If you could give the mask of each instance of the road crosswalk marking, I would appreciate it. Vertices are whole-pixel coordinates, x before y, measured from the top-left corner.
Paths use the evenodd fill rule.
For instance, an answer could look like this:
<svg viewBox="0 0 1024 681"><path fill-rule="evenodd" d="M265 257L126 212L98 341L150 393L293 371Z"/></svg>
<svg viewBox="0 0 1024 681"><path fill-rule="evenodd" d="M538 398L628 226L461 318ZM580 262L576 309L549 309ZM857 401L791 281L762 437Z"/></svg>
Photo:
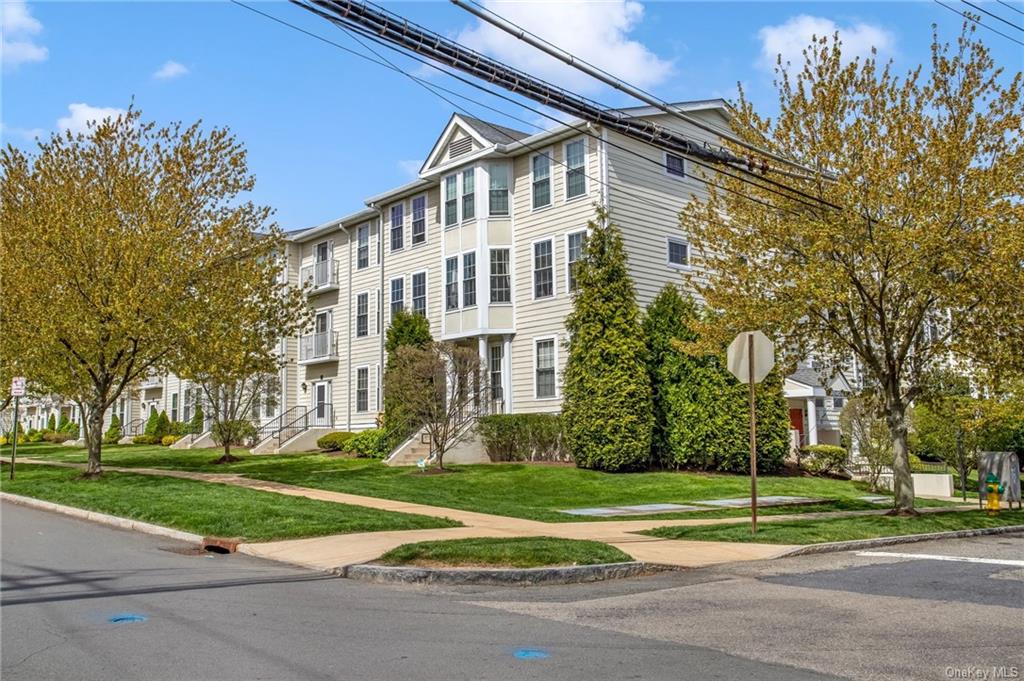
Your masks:
<svg viewBox="0 0 1024 681"><path fill-rule="evenodd" d="M934 554L901 553L893 552L870 551L865 551L855 554L859 556L876 557L903 558L946 561L1024 567L1024 560L999 559L991 558L983 558L964 556L953 556Z"/></svg>

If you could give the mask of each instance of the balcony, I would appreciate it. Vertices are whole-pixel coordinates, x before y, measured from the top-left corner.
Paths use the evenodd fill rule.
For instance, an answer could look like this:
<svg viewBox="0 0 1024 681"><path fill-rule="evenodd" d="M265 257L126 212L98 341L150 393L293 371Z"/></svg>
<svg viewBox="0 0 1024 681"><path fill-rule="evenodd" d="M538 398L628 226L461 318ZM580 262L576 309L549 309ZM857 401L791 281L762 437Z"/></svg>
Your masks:
<svg viewBox="0 0 1024 681"><path fill-rule="evenodd" d="M300 270L300 282L307 290L310 295L339 288L338 262L333 259L329 259L304 266Z"/></svg>
<svg viewBox="0 0 1024 681"><path fill-rule="evenodd" d="M338 360L338 332L321 332L299 337L299 355L298 364L303 365L333 361Z"/></svg>
<svg viewBox="0 0 1024 681"><path fill-rule="evenodd" d="M151 374L141 380L140 387L143 389L159 388L163 386L163 376L158 374Z"/></svg>

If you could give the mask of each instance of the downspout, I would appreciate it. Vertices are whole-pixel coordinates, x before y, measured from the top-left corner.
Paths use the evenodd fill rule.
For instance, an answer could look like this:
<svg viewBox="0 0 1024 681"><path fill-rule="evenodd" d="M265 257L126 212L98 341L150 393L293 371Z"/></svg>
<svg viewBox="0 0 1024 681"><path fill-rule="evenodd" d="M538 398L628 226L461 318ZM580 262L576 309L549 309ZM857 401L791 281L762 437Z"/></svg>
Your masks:
<svg viewBox="0 0 1024 681"><path fill-rule="evenodd" d="M383 236L384 218L384 213L379 204L371 202L368 206L377 212L378 224L378 247L380 274L376 305L377 327L379 338L379 361L376 379L377 383L377 408L378 414L382 411L383 401L383 378L385 366L385 343L384 316L383 312L384 306L385 264L385 253ZM403 221L402 228L404 236L404 226L405 214L403 205Z"/></svg>
<svg viewBox="0 0 1024 681"><path fill-rule="evenodd" d="M348 331L346 341L346 373L345 377L346 399L346 432L352 432L351 386L350 386L352 351L352 330L351 297L353 275L352 264L352 250L351 233L340 221L338 225L345 235L349 251L347 261L348 267L347 288L346 293L348 300L348 305L346 311L346 316L348 320Z"/></svg>

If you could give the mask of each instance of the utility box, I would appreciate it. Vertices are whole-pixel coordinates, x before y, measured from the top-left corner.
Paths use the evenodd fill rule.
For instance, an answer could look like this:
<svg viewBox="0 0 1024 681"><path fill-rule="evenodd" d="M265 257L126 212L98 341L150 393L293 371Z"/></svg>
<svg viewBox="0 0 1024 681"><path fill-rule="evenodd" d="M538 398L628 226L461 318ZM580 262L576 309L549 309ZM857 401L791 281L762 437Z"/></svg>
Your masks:
<svg viewBox="0 0 1024 681"><path fill-rule="evenodd" d="M1020 472L1020 458L1015 452L981 452L979 459L978 475L979 487L979 506L983 507L986 500L986 487L985 480L989 474L995 475L1004 486L1004 491L1000 498L1010 503L1012 508L1012 502L1016 501L1019 509L1022 502Z"/></svg>

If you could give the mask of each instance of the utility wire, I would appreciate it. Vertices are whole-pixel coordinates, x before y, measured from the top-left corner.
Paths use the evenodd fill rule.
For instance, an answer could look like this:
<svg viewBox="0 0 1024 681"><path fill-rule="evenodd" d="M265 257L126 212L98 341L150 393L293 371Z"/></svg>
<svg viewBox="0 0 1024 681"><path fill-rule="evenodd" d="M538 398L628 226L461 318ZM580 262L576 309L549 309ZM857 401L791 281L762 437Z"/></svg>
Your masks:
<svg viewBox="0 0 1024 681"><path fill-rule="evenodd" d="M1003 0L995 0L1000 4L1014 11L1024 15L1024 10L1019 9L1008 3Z"/></svg>
<svg viewBox="0 0 1024 681"><path fill-rule="evenodd" d="M1009 40L1022 46L1024 46L1024 41L1019 40L1005 33L983 23L978 19L968 13L962 12L953 7L950 6L940 0L933 0L938 4L952 12L953 12Z"/></svg>
<svg viewBox="0 0 1024 681"><path fill-rule="evenodd" d="M1008 20L981 7L967 0L960 0L965 4L1018 30L1024 31L1024 27L1009 21Z"/></svg>
<svg viewBox="0 0 1024 681"><path fill-rule="evenodd" d="M406 71L382 57L375 51L365 46L379 56L377 60L373 58L241 2L237 0L230 0L235 4L292 29L375 64L404 75L434 94L453 107L474 118L473 113L434 90L440 90L461 98L507 117L543 131L543 127L525 119L519 118L457 92L429 82ZM602 142L601 138L583 125L577 126L565 123L541 110L534 109L501 94L491 92L527 109L597 140ZM734 194L772 209L797 214L796 212L721 185L714 184L703 178L691 176L703 183ZM691 158L689 161L776 194L812 207L816 207L792 196L783 194L739 176L724 172L720 169ZM371 33L360 31L363 35L397 51L406 56L436 68L442 72L462 80L460 76L448 72L429 61L393 48L389 43L381 41ZM654 208L676 210L675 206L667 206L617 188L623 194ZM626 147L604 140L608 144L665 169L665 163L643 155ZM496 129L500 133L505 134L511 142L520 144L535 152L541 150ZM609 183L585 173L586 177L595 183L610 187ZM355 38L349 27L332 22L331 23ZM551 158L553 162L568 168L566 163ZM471 81L465 80L469 85L480 87ZM490 91L485 88L481 88L486 92Z"/></svg>

